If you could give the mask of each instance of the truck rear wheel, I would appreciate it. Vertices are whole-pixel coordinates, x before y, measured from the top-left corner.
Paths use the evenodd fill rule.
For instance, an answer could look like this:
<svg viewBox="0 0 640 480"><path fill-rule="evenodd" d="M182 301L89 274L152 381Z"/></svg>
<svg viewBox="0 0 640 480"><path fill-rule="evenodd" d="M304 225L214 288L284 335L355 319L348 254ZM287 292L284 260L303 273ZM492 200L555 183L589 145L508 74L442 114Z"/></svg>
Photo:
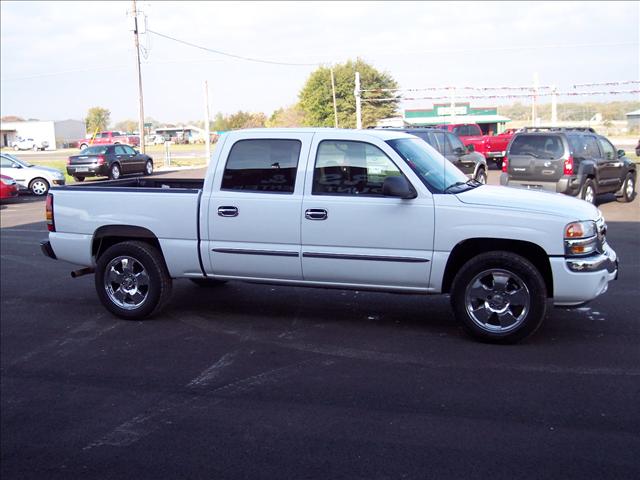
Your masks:
<svg viewBox="0 0 640 480"><path fill-rule="evenodd" d="M172 285L172 281L167 270L161 253L157 248L145 242L133 241L127 241L111 246L98 258L95 274L95 285L98 296L105 308L115 315L128 320L139 320L147 318L159 312L170 297Z"/></svg>
<svg viewBox="0 0 640 480"><path fill-rule="evenodd" d="M506 344L514 343L531 335L539 328L545 318L547 301L546 285L539 271L531 262L517 254L505 251L492 251L477 256L465 263L454 279L451 291L451 304L457 318L468 333L481 341Z"/></svg>

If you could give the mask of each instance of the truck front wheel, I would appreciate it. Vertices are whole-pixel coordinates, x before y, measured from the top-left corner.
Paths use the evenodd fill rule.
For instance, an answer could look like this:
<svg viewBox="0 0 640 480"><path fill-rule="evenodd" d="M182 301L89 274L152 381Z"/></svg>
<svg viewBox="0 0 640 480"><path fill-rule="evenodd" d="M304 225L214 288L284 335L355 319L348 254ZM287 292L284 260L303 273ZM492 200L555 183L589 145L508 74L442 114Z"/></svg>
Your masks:
<svg viewBox="0 0 640 480"><path fill-rule="evenodd" d="M105 308L115 315L128 320L139 320L152 316L160 311L170 296L172 285L172 281L166 268L162 255L157 248L145 242L133 241L127 241L111 246L98 258L95 274L95 285L98 296Z"/></svg>
<svg viewBox="0 0 640 480"><path fill-rule="evenodd" d="M451 292L451 303L457 319L471 336L486 342L507 344L519 341L534 333L540 326L545 318L547 302L547 294L545 282L537 268L530 261L519 255L505 251L493 251L476 256L463 265L453 281Z"/></svg>

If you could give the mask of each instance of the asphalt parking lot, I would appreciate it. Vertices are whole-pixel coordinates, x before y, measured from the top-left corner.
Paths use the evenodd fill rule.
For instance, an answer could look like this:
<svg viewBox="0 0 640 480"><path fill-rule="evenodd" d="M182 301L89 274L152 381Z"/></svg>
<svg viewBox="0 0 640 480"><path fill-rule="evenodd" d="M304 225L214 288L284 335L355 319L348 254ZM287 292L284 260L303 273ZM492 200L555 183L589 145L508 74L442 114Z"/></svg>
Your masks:
<svg viewBox="0 0 640 480"><path fill-rule="evenodd" d="M0 205L1 303L1 466L2 478L264 478L379 479L416 478L640 478L640 217L640 199L624 205L607 196L599 200L609 226L608 240L621 258L620 276L607 293L582 309L552 309L537 336L516 346L485 345L469 340L455 322L447 298L265 286L230 282L215 288L199 288L186 281L175 281L172 301L161 316L146 322L128 322L114 318L98 303L91 275L71 280L72 265L51 260L40 254L39 241L46 238L43 200L27 196ZM201 169L179 174L198 177ZM493 170L489 182L496 183L498 172Z"/></svg>

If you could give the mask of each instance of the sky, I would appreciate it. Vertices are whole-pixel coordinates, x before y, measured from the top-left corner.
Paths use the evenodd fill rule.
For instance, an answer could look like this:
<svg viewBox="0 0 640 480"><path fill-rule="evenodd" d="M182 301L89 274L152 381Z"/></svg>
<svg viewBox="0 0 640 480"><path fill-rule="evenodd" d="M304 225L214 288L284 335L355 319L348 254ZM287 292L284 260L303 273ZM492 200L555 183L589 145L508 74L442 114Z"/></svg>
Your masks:
<svg viewBox="0 0 640 480"><path fill-rule="evenodd" d="M452 86L495 87L531 85L536 75L541 86L557 86L560 92L570 92L576 84L640 80L640 2L309 2L138 2L138 8L145 13L147 34L141 35L145 116L171 124L205 118L204 81L208 81L210 112L230 114L240 110L270 114L276 109L296 103L301 88L317 66L342 63L358 57L390 75L405 89ZM16 2L3 0L0 4L0 114L51 120L82 119L94 105L110 109L112 122L138 118L138 89L132 20L128 15L133 2ZM232 55L299 65L280 65L247 61L205 51L158 36L151 31ZM561 97L560 101L640 100L637 94ZM406 109L431 108L432 100L410 100L401 104ZM485 99L471 101L473 106L490 106L515 100ZM596 91L640 89L640 84L590 88ZM404 95L410 97L434 94L426 91ZM506 94L509 90L495 90L493 94Z"/></svg>

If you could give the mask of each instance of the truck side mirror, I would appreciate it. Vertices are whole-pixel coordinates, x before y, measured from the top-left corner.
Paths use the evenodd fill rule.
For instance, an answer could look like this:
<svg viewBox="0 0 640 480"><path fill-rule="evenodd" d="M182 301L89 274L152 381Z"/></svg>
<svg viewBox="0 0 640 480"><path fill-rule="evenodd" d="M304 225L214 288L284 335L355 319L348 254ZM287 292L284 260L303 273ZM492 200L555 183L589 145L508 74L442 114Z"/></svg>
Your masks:
<svg viewBox="0 0 640 480"><path fill-rule="evenodd" d="M620 149L618 150L617 151L617 158L619 159L625 156L625 151L621 149Z"/></svg>
<svg viewBox="0 0 640 480"><path fill-rule="evenodd" d="M475 146L472 144L466 146L468 152L470 152L470 153L475 151Z"/></svg>
<svg viewBox="0 0 640 480"><path fill-rule="evenodd" d="M402 199L412 199L417 197L417 193L409 183L404 176L390 176L385 179L382 186L383 196L398 197Z"/></svg>

